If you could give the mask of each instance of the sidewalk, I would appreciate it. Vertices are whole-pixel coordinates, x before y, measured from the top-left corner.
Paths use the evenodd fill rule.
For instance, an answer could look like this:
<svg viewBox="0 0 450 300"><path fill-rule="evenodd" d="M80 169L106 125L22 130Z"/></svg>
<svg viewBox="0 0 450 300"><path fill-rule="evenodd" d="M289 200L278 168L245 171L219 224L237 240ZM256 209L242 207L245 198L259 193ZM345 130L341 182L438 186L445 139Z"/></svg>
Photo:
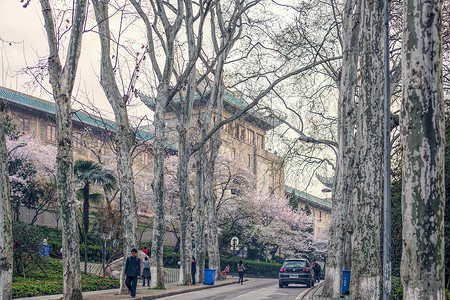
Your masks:
<svg viewBox="0 0 450 300"><path fill-rule="evenodd" d="M234 284L236 284L238 278L229 276L226 280L215 281L215 285L210 285L198 284L194 286L180 286L176 284L166 284L166 290L149 290L148 287L143 287L138 285L135 299L144 300L156 299L169 296L191 292L211 288ZM125 299L131 299L129 294L118 295L118 289L111 289L109 290L83 292L83 299L90 300L105 300L112 299L116 300ZM15 298L15 300L57 300L62 299L62 293L57 295L53 295L21 298Z"/></svg>

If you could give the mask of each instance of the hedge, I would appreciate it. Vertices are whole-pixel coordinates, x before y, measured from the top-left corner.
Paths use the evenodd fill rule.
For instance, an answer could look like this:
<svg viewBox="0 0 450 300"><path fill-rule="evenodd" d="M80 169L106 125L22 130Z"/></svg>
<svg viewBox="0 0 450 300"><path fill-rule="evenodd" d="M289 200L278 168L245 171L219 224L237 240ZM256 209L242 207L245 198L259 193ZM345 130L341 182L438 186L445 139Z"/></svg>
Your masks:
<svg viewBox="0 0 450 300"><path fill-rule="evenodd" d="M94 246L88 245L88 261L91 262L101 262L102 260L102 255L103 247L99 246ZM61 243L60 243L56 241L49 241L48 243L51 247L50 252L54 254L58 257L61 257L60 250L62 247ZM80 245L80 260L84 262L84 245Z"/></svg>
<svg viewBox="0 0 450 300"><path fill-rule="evenodd" d="M237 263L241 260L243 261L245 268L245 273L248 274L259 277L274 278L278 278L279 271L282 265L278 263L273 263L261 262L249 260L243 260L240 258L235 258L235 269L237 269ZM221 268L224 269L226 265L229 265L232 272L233 268L233 259L221 257Z"/></svg>
<svg viewBox="0 0 450 300"><path fill-rule="evenodd" d="M57 260L49 258L45 263L44 267L46 275L39 268L35 268L31 271L27 273L27 278L24 278L18 275L14 276L12 288L13 298L29 297L33 296L61 294L63 292L62 263ZM120 284L119 279L109 278L104 278L92 275L86 275L82 274L82 291L90 291L106 289L119 288Z"/></svg>

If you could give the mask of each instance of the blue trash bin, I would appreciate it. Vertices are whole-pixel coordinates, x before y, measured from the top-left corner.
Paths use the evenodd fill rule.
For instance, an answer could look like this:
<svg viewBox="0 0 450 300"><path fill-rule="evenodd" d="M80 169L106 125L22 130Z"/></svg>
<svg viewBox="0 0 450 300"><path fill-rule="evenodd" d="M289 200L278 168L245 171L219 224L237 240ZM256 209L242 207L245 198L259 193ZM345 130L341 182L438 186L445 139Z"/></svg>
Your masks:
<svg viewBox="0 0 450 300"><path fill-rule="evenodd" d="M351 270L343 270L342 282L341 289L341 294L345 294L348 290L349 289L350 279Z"/></svg>
<svg viewBox="0 0 450 300"><path fill-rule="evenodd" d="M214 285L215 277L215 269L204 269L205 273L205 279L204 284L213 285Z"/></svg>

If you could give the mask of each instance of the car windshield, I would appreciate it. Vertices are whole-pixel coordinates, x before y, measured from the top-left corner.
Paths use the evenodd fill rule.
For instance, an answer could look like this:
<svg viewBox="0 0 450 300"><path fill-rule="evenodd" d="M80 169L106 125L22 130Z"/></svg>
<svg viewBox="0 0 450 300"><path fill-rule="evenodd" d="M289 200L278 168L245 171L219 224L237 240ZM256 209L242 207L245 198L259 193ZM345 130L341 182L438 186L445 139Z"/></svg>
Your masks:
<svg viewBox="0 0 450 300"><path fill-rule="evenodd" d="M304 268L306 266L306 262L304 261L287 261L284 263L284 267L287 268Z"/></svg>

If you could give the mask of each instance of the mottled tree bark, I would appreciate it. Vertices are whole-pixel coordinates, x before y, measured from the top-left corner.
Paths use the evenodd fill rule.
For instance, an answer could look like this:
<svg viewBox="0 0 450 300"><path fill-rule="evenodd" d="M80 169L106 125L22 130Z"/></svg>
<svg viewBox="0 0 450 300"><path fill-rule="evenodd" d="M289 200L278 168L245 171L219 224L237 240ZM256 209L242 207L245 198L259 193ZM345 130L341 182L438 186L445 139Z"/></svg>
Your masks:
<svg viewBox="0 0 450 300"><path fill-rule="evenodd" d="M339 84L338 117L338 156L332 196L333 207L329 231L329 235L327 263L327 270L324 283L323 295L329 297L339 297L340 295L342 272L344 268L345 260L349 250L346 246L350 244L350 235L346 233L352 229L348 227L348 217L349 205L353 196L353 169L355 145L355 135L354 137L356 114L355 112L356 108L355 93L357 84L357 71L359 52L358 42L360 27L360 17L361 1L347 0L345 5L343 25L343 59L341 71L341 76Z"/></svg>
<svg viewBox="0 0 450 300"><path fill-rule="evenodd" d="M13 262L13 252L12 229L10 193L8 170L8 163L5 136L5 128L3 125L5 124L4 111L4 107L3 103L0 103L0 229L0 299L4 300L8 300L12 299L12 284Z"/></svg>
<svg viewBox="0 0 450 300"><path fill-rule="evenodd" d="M200 283L200 282L204 282L205 254L205 207L204 186L204 182L203 147L197 153L195 157L196 159L196 196L195 194L196 203L195 218L196 222L195 243L195 255L197 264L196 281Z"/></svg>
<svg viewBox="0 0 450 300"><path fill-rule="evenodd" d="M129 95L122 96L116 81L114 69L111 60L109 17L108 10L108 3L101 1L93 1L98 28L102 51L101 60L101 77L100 82L106 96L113 110L116 124L116 129L115 136L117 168L121 198L123 226L124 256L121 273L123 274L127 257L133 248L137 248L137 208L135 196L131 153L135 137L130 125L127 109L128 100L133 96ZM125 285L125 277L120 275L120 289L122 293L129 291ZM133 86L136 79L136 73L131 80ZM128 90L131 94L133 90Z"/></svg>
<svg viewBox="0 0 450 300"><path fill-rule="evenodd" d="M355 156L355 181L352 216L352 239L351 259L352 269L350 284L350 299L379 299L380 293L381 272L380 251L380 232L383 170L382 166L383 160L383 97L384 75L383 50L383 0L374 1L362 1L361 14L360 62L361 76L360 94L357 113L357 126Z"/></svg>
<svg viewBox="0 0 450 300"><path fill-rule="evenodd" d="M444 221L445 189L444 185L445 135L442 70L442 1L421 1L413 0L404 2L404 13L402 59L403 97L400 116L401 138L403 149L402 190L402 204L403 244L401 272L404 299L444 299Z"/></svg>
<svg viewBox="0 0 450 300"><path fill-rule="evenodd" d="M48 0L40 0L42 9L49 48L49 72L56 108L57 146L57 159L56 184L61 207L63 259L63 292L65 300L82 299L79 242L76 198L73 186L73 162L71 97L80 53L82 36L85 21L87 1L83 0L76 1L73 21L66 59L64 67L60 64L59 49L51 8Z"/></svg>
<svg viewBox="0 0 450 300"><path fill-rule="evenodd" d="M154 179L152 185L154 196L154 215L152 243L151 278L151 287L164 287L163 260L163 243L165 231L165 210L164 203L166 195L164 179L164 171L165 129L165 106L162 100L157 100L155 107L155 118L154 122L155 128L154 157Z"/></svg>

